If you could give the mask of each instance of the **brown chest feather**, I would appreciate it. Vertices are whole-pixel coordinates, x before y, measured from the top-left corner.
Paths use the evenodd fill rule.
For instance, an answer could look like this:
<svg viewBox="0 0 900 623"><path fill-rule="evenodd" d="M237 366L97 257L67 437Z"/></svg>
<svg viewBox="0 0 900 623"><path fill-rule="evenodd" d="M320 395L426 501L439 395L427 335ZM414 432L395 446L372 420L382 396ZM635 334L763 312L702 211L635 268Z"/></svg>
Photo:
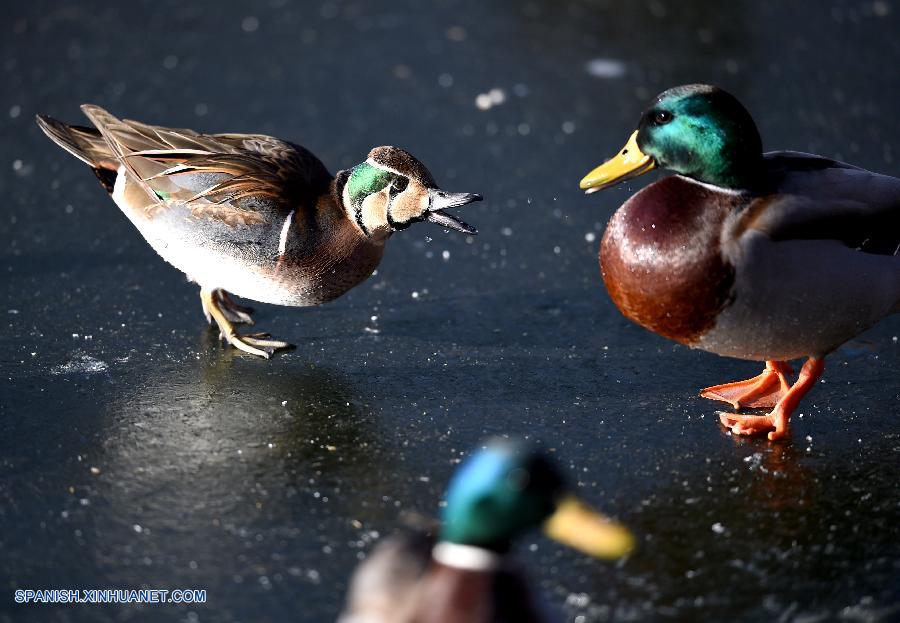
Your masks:
<svg viewBox="0 0 900 623"><path fill-rule="evenodd" d="M669 177L652 184L629 199L613 216L605 232L600 251L601 272L607 289L613 301L625 316L652 331L681 343L692 344L714 325L717 315L730 301L735 269L720 254L720 237L725 218L734 208L737 198L676 177Z"/></svg>

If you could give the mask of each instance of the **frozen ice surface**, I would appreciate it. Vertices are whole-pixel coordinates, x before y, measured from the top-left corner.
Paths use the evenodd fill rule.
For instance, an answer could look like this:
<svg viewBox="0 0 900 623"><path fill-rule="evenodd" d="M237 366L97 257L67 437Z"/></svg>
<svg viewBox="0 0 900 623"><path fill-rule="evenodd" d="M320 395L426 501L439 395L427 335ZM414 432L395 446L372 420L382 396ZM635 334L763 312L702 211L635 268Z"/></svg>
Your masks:
<svg viewBox="0 0 900 623"><path fill-rule="evenodd" d="M788 3L634 2L289 2L117 3L88 0L68 3L9 3L0 30L0 136L6 149L0 166L4 202L0 227L0 446L0 623L67 617L74 621L334 621L351 569L406 511L435 515L447 479L460 459L489 436L520 434L553 450L582 497L633 528L641 547L617 564L591 561L531 533L515 550L518 561L553 606L570 621L895 621L900 613L900 541L897 537L900 375L900 315L829 357L825 377L793 423L794 443L777 444L725 435L715 421L716 404L695 397L701 387L758 374L761 364L722 359L673 344L625 321L603 292L596 251L609 215L631 194L656 178L655 173L587 197L576 187L582 176L622 146L655 93L684 81L711 80L738 94L758 120L766 148L811 151L891 174L900 174L900 83L891 73L900 61L900 7L896 2ZM471 238L423 222L393 236L376 276L333 303L310 310L255 305L258 328L298 345L296 350L263 362L226 349L202 318L196 287L158 258L113 205L88 169L47 141L32 121L37 112L84 124L77 105L93 101L124 117L211 132L265 132L312 148L332 172L358 164L375 144L396 144L419 156L446 190L483 193L485 200L457 211L481 233ZM211 602L199 608L16 610L7 598L20 586L206 588ZM595 58L611 62L596 79L584 71Z"/></svg>

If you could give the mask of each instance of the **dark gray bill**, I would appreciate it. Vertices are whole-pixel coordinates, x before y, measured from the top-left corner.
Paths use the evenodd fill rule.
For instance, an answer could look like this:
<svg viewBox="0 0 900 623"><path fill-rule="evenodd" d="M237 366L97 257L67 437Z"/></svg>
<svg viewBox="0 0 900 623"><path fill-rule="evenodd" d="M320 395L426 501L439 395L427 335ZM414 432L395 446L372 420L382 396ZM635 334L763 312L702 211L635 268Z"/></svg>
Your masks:
<svg viewBox="0 0 900 623"><path fill-rule="evenodd" d="M474 202L482 200L482 195L474 193L451 193L439 190L433 190L431 193L431 201L430 210L440 210L458 207Z"/></svg>
<svg viewBox="0 0 900 623"><path fill-rule="evenodd" d="M424 218L428 221L437 224L443 227L461 232L470 235L477 235L477 230L463 221L440 210L428 212Z"/></svg>
<svg viewBox="0 0 900 623"><path fill-rule="evenodd" d="M430 191L430 202L429 211L425 214L425 219L441 226L471 235L477 234L477 230L463 221L445 212L446 209L459 207L474 202L482 200L482 195L474 193L451 193L435 189Z"/></svg>

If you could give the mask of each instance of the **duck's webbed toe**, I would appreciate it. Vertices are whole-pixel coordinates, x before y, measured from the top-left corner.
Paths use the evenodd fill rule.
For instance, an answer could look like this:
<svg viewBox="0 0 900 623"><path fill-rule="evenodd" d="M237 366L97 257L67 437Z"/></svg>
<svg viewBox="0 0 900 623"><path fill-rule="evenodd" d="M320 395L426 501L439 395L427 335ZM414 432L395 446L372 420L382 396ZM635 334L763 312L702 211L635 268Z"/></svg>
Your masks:
<svg viewBox="0 0 900 623"><path fill-rule="evenodd" d="M238 305L231 298L225 290L201 288L200 294L204 312L209 322L215 322L220 331L220 337L234 347L247 353L269 359L277 350L293 348L291 344L278 340L272 339L269 333L255 333L244 335L238 334L233 324L241 323L254 324L250 315L252 309Z"/></svg>
<svg viewBox="0 0 900 623"><path fill-rule="evenodd" d="M778 430L776 419L773 414L759 415L749 415L724 412L720 411L718 414L721 424L733 433L731 434L753 436L769 434L769 438L773 440L785 437L788 432L785 420L785 426L782 430Z"/></svg>
<svg viewBox="0 0 900 623"><path fill-rule="evenodd" d="M758 435L767 434L768 439L774 441L789 438L789 419L799 405L801 400L812 388L820 377L824 369L823 360L811 357L806 362L801 369L798 380L785 391L777 390L779 397L771 412L764 415L750 415L722 412L718 413L721 424L734 434L743 435ZM782 375L789 370L786 363L769 361L766 369L762 376L771 371L775 373L777 383L786 383ZM771 378L770 382L760 385L759 381L754 385L755 399L761 395L768 396L773 392L762 393L772 384Z"/></svg>
<svg viewBox="0 0 900 623"><path fill-rule="evenodd" d="M765 370L760 374L750 379L708 387L700 391L700 396L708 399L724 401L730 403L735 409L748 408L772 408L787 394L791 386L786 377L792 370L787 363L779 361L767 361Z"/></svg>

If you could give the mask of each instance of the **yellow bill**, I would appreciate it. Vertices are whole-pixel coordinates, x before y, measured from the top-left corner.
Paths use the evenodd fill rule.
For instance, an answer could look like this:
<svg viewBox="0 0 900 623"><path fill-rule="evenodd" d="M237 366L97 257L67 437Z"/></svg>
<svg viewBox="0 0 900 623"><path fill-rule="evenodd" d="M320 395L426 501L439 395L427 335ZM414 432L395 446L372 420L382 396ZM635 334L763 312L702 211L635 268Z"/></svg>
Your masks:
<svg viewBox="0 0 900 623"><path fill-rule="evenodd" d="M635 538L627 528L597 512L573 496L568 496L562 499L555 513L544 523L544 532L551 538L591 556L606 559L615 559L627 555L635 548Z"/></svg>
<svg viewBox="0 0 900 623"><path fill-rule="evenodd" d="M625 146L616 156L594 169L583 178L580 183L580 188L586 190L586 194L592 193L615 184L641 175L655 168L656 164L653 158L643 153L637 145L637 130L631 136Z"/></svg>

